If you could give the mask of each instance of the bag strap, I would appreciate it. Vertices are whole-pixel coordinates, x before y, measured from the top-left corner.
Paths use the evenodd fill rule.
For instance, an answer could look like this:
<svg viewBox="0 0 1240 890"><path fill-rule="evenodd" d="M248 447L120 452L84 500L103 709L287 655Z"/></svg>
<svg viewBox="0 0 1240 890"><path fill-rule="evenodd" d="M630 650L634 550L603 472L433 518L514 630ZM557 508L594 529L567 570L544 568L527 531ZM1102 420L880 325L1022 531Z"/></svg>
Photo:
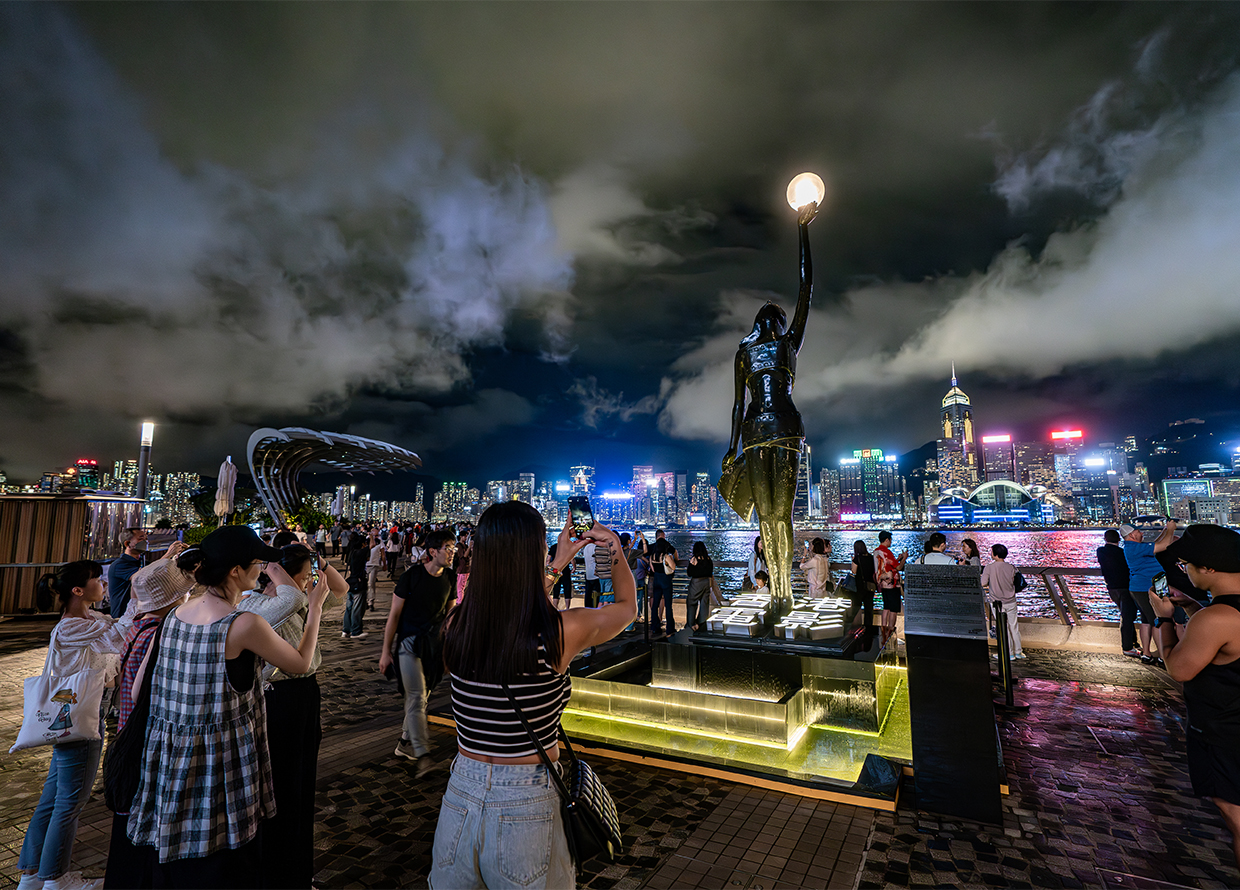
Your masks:
<svg viewBox="0 0 1240 890"><path fill-rule="evenodd" d="M550 760L543 747L516 701L515 697L508 684L504 683L502 686L515 712L537 751L542 762L551 776L559 794L565 803L571 803L571 795L558 771ZM560 726L559 731L560 737L564 739L570 753L575 761L570 742Z"/></svg>

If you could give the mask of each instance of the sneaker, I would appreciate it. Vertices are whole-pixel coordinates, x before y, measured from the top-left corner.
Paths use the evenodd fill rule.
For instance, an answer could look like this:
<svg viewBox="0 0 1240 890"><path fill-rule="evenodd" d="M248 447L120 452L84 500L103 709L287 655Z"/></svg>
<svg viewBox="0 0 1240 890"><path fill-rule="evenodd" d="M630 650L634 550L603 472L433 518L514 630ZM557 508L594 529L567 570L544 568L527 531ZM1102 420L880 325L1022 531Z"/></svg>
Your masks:
<svg viewBox="0 0 1240 890"><path fill-rule="evenodd" d="M1023 652L1022 653L1018 653L1013 656L1014 659L1026 659L1027 657Z"/></svg>
<svg viewBox="0 0 1240 890"><path fill-rule="evenodd" d="M1157 661L1156 657L1143 655L1139 657L1141 663L1147 665L1154 665Z"/></svg>
<svg viewBox="0 0 1240 890"><path fill-rule="evenodd" d="M57 878L43 882L43 890L98 890L102 885L102 880L84 880L80 872L75 871L66 873Z"/></svg>
<svg viewBox="0 0 1240 890"><path fill-rule="evenodd" d="M340 637L343 639L348 639L350 635L346 632L341 632Z"/></svg>
<svg viewBox="0 0 1240 890"><path fill-rule="evenodd" d="M40 890L44 887L45 881L32 874L22 874L17 886L18 890Z"/></svg>
<svg viewBox="0 0 1240 890"><path fill-rule="evenodd" d="M410 741L403 738L399 740L394 752L396 756L412 760L419 760L414 753L412 745Z"/></svg>
<svg viewBox="0 0 1240 890"><path fill-rule="evenodd" d="M417 765L415 778L421 778L434 769L437 764L429 755L423 755L417 759Z"/></svg>
<svg viewBox="0 0 1240 890"><path fill-rule="evenodd" d="M351 639L357 640L358 639L362 639L368 636L368 632L363 631L363 632L351 635Z"/></svg>
<svg viewBox="0 0 1240 890"><path fill-rule="evenodd" d="M1131 650L1124 650L1123 655L1134 658L1141 658L1141 651L1138 649L1133 649Z"/></svg>

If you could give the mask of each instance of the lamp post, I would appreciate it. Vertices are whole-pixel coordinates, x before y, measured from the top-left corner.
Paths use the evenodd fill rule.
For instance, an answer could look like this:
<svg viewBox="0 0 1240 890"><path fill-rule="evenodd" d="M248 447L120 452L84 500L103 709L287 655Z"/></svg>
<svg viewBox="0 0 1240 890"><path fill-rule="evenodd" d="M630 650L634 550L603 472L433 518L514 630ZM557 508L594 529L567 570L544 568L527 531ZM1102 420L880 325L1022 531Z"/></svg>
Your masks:
<svg viewBox="0 0 1240 890"><path fill-rule="evenodd" d="M149 460L153 438L153 434L155 426L154 422L144 422L141 426L141 443L137 476L137 486L136 497L145 500L147 496L149 464Z"/></svg>
<svg viewBox="0 0 1240 890"><path fill-rule="evenodd" d="M794 177L787 186L786 197L791 208L798 211L803 207L811 203L817 204L820 208L826 191L824 182L818 175L811 172L805 172Z"/></svg>

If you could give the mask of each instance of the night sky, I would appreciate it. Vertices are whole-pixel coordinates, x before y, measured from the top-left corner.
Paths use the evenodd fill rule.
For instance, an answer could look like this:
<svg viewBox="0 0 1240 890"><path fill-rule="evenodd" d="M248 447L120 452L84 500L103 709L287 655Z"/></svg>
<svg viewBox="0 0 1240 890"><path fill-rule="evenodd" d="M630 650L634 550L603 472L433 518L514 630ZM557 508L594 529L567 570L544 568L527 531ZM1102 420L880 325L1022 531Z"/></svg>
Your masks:
<svg viewBox="0 0 1240 890"><path fill-rule="evenodd" d="M211 472L259 426L308 426L382 439L419 452L430 475L479 482L531 468L564 476L570 462L594 462L603 481L628 479L632 464L717 472L730 425L733 352L767 298L793 309L797 290L796 221L783 195L790 176L811 169L828 181L828 199L811 229L817 285L795 392L819 464L864 446L906 452L932 438L953 359L982 431L1040 438L1064 423L1085 428L1091 441L1158 434L1171 421L1195 416L1240 433L1240 6L1231 4L517 3L3 4L0 20L0 468L21 482L80 457L136 457L139 421L156 420L155 468Z"/></svg>

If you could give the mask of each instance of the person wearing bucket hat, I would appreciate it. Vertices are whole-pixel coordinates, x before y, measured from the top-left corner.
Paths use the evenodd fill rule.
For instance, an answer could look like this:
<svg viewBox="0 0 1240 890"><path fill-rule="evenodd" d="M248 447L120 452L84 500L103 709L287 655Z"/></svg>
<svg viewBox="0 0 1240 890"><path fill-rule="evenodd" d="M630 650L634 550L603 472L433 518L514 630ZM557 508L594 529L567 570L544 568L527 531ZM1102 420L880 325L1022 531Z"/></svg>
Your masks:
<svg viewBox="0 0 1240 890"><path fill-rule="evenodd" d="M1174 607L1169 599L1150 594L1151 605L1158 616L1159 646L1171 677L1183 683L1188 716L1186 739L1190 778L1195 794L1213 799L1232 835L1233 852L1240 863L1240 533L1220 526L1200 524L1188 526L1181 537L1163 549L1182 566L1194 586L1211 594L1211 604L1193 615L1181 635L1172 619Z"/></svg>
<svg viewBox="0 0 1240 890"><path fill-rule="evenodd" d="M132 804L127 833L133 845L150 847L152 881L156 886L232 888L253 886L262 866L262 823L275 812L260 666L263 661L289 673L306 673L312 664L323 606L329 591L326 584L310 593L303 635L297 648L284 641L261 615L236 610L243 592L252 590L266 562L280 559L282 552L263 543L250 527L227 525L209 534L199 545L178 557L177 566L193 575L199 587L191 600L169 612L161 632L158 655L146 669L151 673L150 710L138 788Z"/></svg>

